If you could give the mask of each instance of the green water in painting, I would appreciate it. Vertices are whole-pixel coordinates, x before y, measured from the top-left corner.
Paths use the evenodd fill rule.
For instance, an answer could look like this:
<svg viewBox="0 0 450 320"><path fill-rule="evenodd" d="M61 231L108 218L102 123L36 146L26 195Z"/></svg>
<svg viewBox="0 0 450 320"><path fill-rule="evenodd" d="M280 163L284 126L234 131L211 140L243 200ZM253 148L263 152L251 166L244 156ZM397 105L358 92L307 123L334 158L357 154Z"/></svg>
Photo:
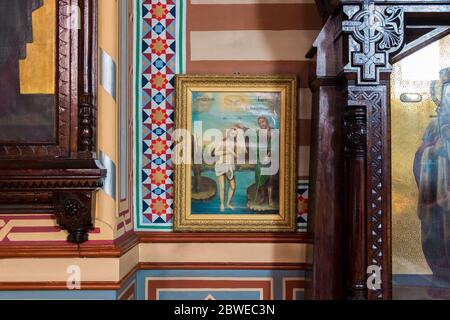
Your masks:
<svg viewBox="0 0 450 320"><path fill-rule="evenodd" d="M233 209L225 208L225 212L220 212L219 186L214 171L203 171L202 176L210 178L216 181L217 189L216 195L211 199L207 201L192 201L191 208L193 214L249 214L256 213L246 207L247 199L247 188L255 182L255 175L253 171L235 171L236 186L236 190L232 200ZM228 188L228 182L226 182L225 195L226 195L225 204L227 200Z"/></svg>

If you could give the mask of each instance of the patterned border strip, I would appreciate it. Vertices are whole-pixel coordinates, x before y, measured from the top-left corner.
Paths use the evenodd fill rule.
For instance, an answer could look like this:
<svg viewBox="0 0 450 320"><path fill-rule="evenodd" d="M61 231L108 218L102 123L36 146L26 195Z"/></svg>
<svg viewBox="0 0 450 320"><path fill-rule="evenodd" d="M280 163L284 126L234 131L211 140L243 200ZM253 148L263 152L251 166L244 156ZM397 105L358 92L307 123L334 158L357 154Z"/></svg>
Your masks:
<svg viewBox="0 0 450 320"><path fill-rule="evenodd" d="M255 299L255 295L260 293L259 289L266 288L263 291L265 299L270 299L281 300L287 298L302 298L303 296L301 292L304 288L304 282L305 272L297 270L200 270L139 270L136 277L136 291L137 299L141 300L148 299L150 294L153 299L157 298L158 289L165 297L159 298L198 299L246 299L252 296L251 299Z"/></svg>
<svg viewBox="0 0 450 320"><path fill-rule="evenodd" d="M171 134L174 124L173 120L174 104L174 83L175 75L184 71L184 55L182 54L184 30L184 1L163 0L159 1L151 0L141 0L136 8L137 14L136 33L137 37L136 56L136 107L137 138L136 143L137 172L136 189L136 230L152 230L172 231L173 203L173 173L171 161Z"/></svg>

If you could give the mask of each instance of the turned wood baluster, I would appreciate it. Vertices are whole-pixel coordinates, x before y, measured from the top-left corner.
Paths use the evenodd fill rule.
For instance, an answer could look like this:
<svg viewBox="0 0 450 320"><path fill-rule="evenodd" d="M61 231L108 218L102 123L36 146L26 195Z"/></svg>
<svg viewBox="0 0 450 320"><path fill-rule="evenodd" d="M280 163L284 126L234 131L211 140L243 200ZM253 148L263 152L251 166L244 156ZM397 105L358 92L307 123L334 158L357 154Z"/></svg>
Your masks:
<svg viewBox="0 0 450 320"><path fill-rule="evenodd" d="M79 151L91 151L95 148L94 139L95 116L93 90L93 84L95 80L93 69L94 68L95 54L94 50L95 46L95 33L93 20L94 18L92 12L94 8L94 0L85 0L80 3L82 7L81 22L83 26L82 32L82 36L79 41L81 54L79 62L81 66L79 76L82 81L79 86L80 93L79 104Z"/></svg>

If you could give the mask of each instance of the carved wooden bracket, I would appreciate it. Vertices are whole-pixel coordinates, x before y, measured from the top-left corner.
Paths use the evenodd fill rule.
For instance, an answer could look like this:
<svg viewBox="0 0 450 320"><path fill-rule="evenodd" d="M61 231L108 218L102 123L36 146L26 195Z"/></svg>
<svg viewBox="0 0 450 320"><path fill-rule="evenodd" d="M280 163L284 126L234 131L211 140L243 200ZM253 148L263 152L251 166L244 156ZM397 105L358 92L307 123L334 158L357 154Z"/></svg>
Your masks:
<svg viewBox="0 0 450 320"><path fill-rule="evenodd" d="M49 161L16 161L0 160L0 210L11 212L27 209L27 212L40 211L48 212L50 209L54 213L60 226L69 232L68 242L80 243L88 240L87 232L92 228L92 212L95 190L102 186L102 178L105 174L104 170L98 168L94 160L68 160L61 161L57 160ZM11 198L18 198L20 201L11 201Z"/></svg>
<svg viewBox="0 0 450 320"><path fill-rule="evenodd" d="M389 54L393 53L399 50L403 44L404 38L404 12L401 7L385 6L377 6L372 1L364 0L363 5L344 5L343 12L348 16L349 20L343 21L342 30L349 34L348 39L348 48L349 62L345 67L345 72L353 73L357 72L357 84L378 84L380 79L380 72L391 72L391 66L389 60Z"/></svg>
<svg viewBox="0 0 450 320"><path fill-rule="evenodd" d="M75 190L70 191L56 192L53 194L54 210L58 223L61 227L69 232L69 234L67 238L69 242L76 243L81 243L88 240L88 232L93 228L92 217L93 193L88 191L84 192L80 192Z"/></svg>

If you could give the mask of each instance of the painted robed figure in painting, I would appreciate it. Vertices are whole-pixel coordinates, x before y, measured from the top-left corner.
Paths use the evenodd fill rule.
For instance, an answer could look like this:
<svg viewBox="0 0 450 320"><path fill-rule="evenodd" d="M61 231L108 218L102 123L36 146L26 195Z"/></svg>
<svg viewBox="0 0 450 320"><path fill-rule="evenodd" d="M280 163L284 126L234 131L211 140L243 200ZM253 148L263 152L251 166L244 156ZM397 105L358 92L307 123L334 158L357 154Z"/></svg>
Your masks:
<svg viewBox="0 0 450 320"><path fill-rule="evenodd" d="M270 166L272 153L271 128L268 118L265 116L259 116L257 120L259 128L258 132L266 136L265 150L257 153L257 163L255 169L255 182L256 190L255 194L252 198L254 199L254 203L260 206L266 204L270 207L273 207L274 203L274 199L278 195L273 193L277 190L278 172L268 175L263 173L263 168ZM258 134L258 145L262 144L260 138L261 134Z"/></svg>
<svg viewBox="0 0 450 320"><path fill-rule="evenodd" d="M43 0L0 0L0 96L2 100L3 109L15 105L17 97L19 93L19 59L26 59L26 44L33 42L32 17L32 12L43 5Z"/></svg>
<svg viewBox="0 0 450 320"><path fill-rule="evenodd" d="M440 71L440 81L433 82L431 92L433 99L438 106L437 117L432 120L424 132L421 145L416 154L414 162L414 173L419 190L418 213L421 222L422 238L422 246L425 257L433 273L433 286L450 286L450 161L450 68Z"/></svg>
<svg viewBox="0 0 450 320"><path fill-rule="evenodd" d="M33 21L33 14L44 6L54 6L56 2L49 0L0 0L0 112L2 116L0 120L0 141L15 141L28 142L32 139L39 142L44 142L54 138L54 130L53 126L54 116L54 92L43 92L39 90L23 92L21 84L26 83L35 83L36 79L21 76L20 62L26 60L30 54L28 45L36 42ZM52 72L52 68L44 71L34 64L34 75L41 75L47 71ZM47 53L39 49L34 59L43 60ZM53 32L47 31L48 38L43 41L55 41ZM54 30L48 25L44 26L40 25L40 29ZM56 17L48 17L47 23L52 23Z"/></svg>

